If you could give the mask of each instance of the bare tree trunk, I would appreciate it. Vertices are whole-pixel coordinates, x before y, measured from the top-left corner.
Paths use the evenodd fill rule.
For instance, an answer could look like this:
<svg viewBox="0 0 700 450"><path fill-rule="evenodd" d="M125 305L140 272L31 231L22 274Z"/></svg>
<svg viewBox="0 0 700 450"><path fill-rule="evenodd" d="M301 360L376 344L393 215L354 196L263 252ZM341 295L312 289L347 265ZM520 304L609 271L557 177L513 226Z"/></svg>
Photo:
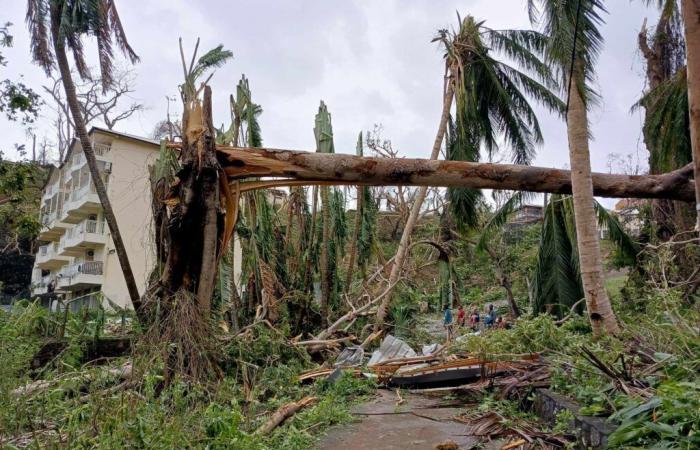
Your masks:
<svg viewBox="0 0 700 450"><path fill-rule="evenodd" d="M329 187L320 187L321 194L322 222L322 238L320 259L321 297L320 307L321 319L321 326L326 327L328 322L330 291L331 286L330 279L329 260L328 249L329 251L330 227L329 200Z"/></svg>
<svg viewBox="0 0 700 450"><path fill-rule="evenodd" d="M491 258L494 264L494 269L499 280L499 282L506 292L507 299L512 315L516 318L520 316L520 311L512 291L512 286L509 278L507 274L503 269L497 254L490 246L484 246L487 252Z"/></svg>
<svg viewBox="0 0 700 450"><path fill-rule="evenodd" d="M682 0L682 6L685 30L685 37L687 57L687 77L689 106L691 145L692 150L696 197L696 208L697 212L696 229L700 231L700 0Z"/></svg>
<svg viewBox="0 0 700 450"><path fill-rule="evenodd" d="M82 147L95 189L103 209L103 214L108 225L115 248L122 270L132 304L140 321L144 321L141 298L138 289L121 234L103 181L101 177L95 156L82 115L67 57L64 40L60 35L59 27L61 10L60 12L57 5L54 1L51 5L51 28L53 44L58 67L66 93L66 97L75 125L75 130Z"/></svg>
<svg viewBox="0 0 700 450"><path fill-rule="evenodd" d="M417 222L423 202L427 193L427 187L421 187L417 194L408 219L404 228L394 260L389 280L389 286L395 285L400 276L406 258L412 232ZM434 160L438 159L440 151L445 134L453 98L453 83L448 80L446 84L443 101L443 107L439 124L430 159ZM387 312L393 297L393 289L384 299L378 308L376 320L377 327L383 327Z"/></svg>
<svg viewBox="0 0 700 450"><path fill-rule="evenodd" d="M595 336L599 336L605 333L617 334L620 330L605 289L602 270L602 264L593 195L593 189L588 142L588 126L586 106L580 92L576 77L580 76L581 70L575 70L569 93L570 102L567 117L567 126L570 154L571 176L576 230L582 282L592 329Z"/></svg>
<svg viewBox="0 0 700 450"><path fill-rule="evenodd" d="M364 200L364 186L357 186L357 204L355 217L353 234L350 243L349 259L347 267L345 291L349 291L351 283L352 283L358 243L360 229L362 222L362 211Z"/></svg>
<svg viewBox="0 0 700 450"><path fill-rule="evenodd" d="M398 159L360 157L343 154L324 154L304 151L261 148L239 148L218 146L219 158L230 180L239 180L251 177L282 177L287 179L251 181L241 182L241 192L262 188L311 185L424 186L512 190L560 194L572 194L571 174L569 170L520 165L402 158ZM695 191L692 176L692 164L662 175L630 175L599 173L592 173L594 196L621 198L665 198L689 202L695 200ZM169 145L178 148L179 144Z"/></svg>

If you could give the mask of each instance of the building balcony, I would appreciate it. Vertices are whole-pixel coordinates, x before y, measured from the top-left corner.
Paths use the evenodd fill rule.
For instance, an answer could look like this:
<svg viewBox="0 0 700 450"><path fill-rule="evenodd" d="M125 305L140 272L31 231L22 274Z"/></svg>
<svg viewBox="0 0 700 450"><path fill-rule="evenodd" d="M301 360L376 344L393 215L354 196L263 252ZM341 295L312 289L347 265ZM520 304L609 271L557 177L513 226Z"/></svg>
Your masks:
<svg viewBox="0 0 700 450"><path fill-rule="evenodd" d="M57 288L63 291L72 291L98 287L103 283L103 265L102 261L88 261L70 265L61 270L58 279Z"/></svg>
<svg viewBox="0 0 700 450"><path fill-rule="evenodd" d="M85 220L72 227L67 229L66 233L60 238L60 254L66 256L78 256L84 254L86 248L95 248L106 244L107 238L105 223L101 221L89 220Z"/></svg>
<svg viewBox="0 0 700 450"><path fill-rule="evenodd" d="M69 224L59 221L60 211L54 211L54 212L42 214L41 218L40 218L42 226L41 230L38 236L38 240L45 241L57 241L69 226Z"/></svg>
<svg viewBox="0 0 700 450"><path fill-rule="evenodd" d="M97 161L102 161L107 162L111 161L111 145L102 143L93 143L93 148L95 155ZM73 155L71 163L71 170L77 170L85 164L86 164L86 160L85 155L82 151L74 155Z"/></svg>
<svg viewBox="0 0 700 450"><path fill-rule="evenodd" d="M70 262L70 258L60 254L60 247L58 241L47 245L40 246L36 255L35 264L37 268L51 270L60 268Z"/></svg>
<svg viewBox="0 0 700 450"><path fill-rule="evenodd" d="M35 296L42 295L48 293L48 289L51 279L50 275L48 276L42 277L38 280L32 283L31 288L32 295Z"/></svg>
<svg viewBox="0 0 700 450"><path fill-rule="evenodd" d="M101 205L94 186L91 181L88 184L76 190L72 191L64 204L61 221L65 223L75 224L80 222L86 218L89 214L95 214L100 211Z"/></svg>

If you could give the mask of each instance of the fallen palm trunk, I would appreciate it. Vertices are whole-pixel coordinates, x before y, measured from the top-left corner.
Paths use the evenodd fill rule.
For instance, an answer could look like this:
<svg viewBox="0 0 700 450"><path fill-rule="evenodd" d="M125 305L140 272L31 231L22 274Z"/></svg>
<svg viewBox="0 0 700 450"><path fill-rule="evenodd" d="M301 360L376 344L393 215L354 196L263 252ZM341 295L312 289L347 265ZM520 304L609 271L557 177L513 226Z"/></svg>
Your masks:
<svg viewBox="0 0 700 450"><path fill-rule="evenodd" d="M79 376L61 380L39 380L29 383L26 385L15 389L11 391L11 395L17 397L39 393L43 392L56 385L61 382L77 380L82 378L87 385L93 378L88 375L83 377ZM131 376L133 371L133 367L131 363L126 363L118 368L111 368L104 371L105 375L117 376L121 379L125 379Z"/></svg>
<svg viewBox="0 0 700 450"><path fill-rule="evenodd" d="M268 434L281 424L287 419L292 416L305 407L311 405L317 401L317 397L306 397L299 401L287 404L281 407L262 425L255 432L263 435Z"/></svg>
<svg viewBox="0 0 700 450"><path fill-rule="evenodd" d="M397 159L362 157L340 154L325 154L264 148L243 148L217 146L220 163L231 180L253 177L284 177L288 180L268 180L241 184L241 191L278 185L331 184L364 185L402 185L451 187L481 189L500 189L563 194L571 194L571 172L567 170L530 166L456 161L442 161L422 159ZM673 172L661 175L624 175L592 173L594 194L602 197L665 198L692 202L695 196L692 178L692 167L688 165Z"/></svg>

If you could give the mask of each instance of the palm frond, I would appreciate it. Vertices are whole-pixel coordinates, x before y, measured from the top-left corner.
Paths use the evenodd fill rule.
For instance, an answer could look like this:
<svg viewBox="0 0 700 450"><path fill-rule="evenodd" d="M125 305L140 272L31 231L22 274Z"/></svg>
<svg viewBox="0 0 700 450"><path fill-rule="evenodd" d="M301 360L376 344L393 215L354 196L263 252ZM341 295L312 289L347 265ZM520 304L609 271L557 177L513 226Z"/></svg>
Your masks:
<svg viewBox="0 0 700 450"><path fill-rule="evenodd" d="M690 135L689 109L687 91L687 71L685 67L677 72L673 77L662 82L654 89L647 93L632 107L633 112L643 106L646 111L644 127L650 158L650 168L653 173L661 173L668 172L688 164L692 159Z"/></svg>
<svg viewBox="0 0 700 450"><path fill-rule="evenodd" d="M216 47L203 54L192 69L190 75L193 81L199 79L206 73L210 71L223 66L229 59L233 58L233 54L231 51L223 49L223 44L221 44Z"/></svg>
<svg viewBox="0 0 700 450"><path fill-rule="evenodd" d="M48 4L45 0L28 0L27 7L26 21L30 36L30 44L33 61L37 63L45 72L49 76L54 66L54 56L50 46Z"/></svg>
<svg viewBox="0 0 700 450"><path fill-rule="evenodd" d="M559 76L562 81L562 87L567 84L573 55L577 74L573 79L578 83L574 86L579 90L585 102L594 102L596 97L588 84L594 80L594 70L598 56L602 48L603 38L599 28L604 23L603 16L607 11L602 0L528 0L528 6L531 22L542 26L542 32L548 37L549 42L545 51L545 60Z"/></svg>
<svg viewBox="0 0 700 450"><path fill-rule="evenodd" d="M537 313L548 311L558 315L569 310L570 306L583 297L583 291L578 268L575 264L576 260L576 243L571 241L571 230L574 226L572 218L567 211L566 199L558 195L553 195L545 211L540 242L535 269L533 276L533 295L534 299L533 310Z"/></svg>

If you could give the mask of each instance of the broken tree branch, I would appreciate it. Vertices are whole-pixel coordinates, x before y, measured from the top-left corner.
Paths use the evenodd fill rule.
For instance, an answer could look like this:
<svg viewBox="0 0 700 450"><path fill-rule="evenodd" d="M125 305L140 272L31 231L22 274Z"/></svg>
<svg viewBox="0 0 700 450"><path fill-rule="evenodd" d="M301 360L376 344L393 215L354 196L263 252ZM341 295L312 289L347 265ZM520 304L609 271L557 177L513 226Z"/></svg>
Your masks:
<svg viewBox="0 0 700 450"><path fill-rule="evenodd" d="M313 404L317 401L317 397L306 397L297 402L293 402L282 406L262 425L256 430L257 434L265 435L268 434L280 425L287 419L305 407Z"/></svg>

